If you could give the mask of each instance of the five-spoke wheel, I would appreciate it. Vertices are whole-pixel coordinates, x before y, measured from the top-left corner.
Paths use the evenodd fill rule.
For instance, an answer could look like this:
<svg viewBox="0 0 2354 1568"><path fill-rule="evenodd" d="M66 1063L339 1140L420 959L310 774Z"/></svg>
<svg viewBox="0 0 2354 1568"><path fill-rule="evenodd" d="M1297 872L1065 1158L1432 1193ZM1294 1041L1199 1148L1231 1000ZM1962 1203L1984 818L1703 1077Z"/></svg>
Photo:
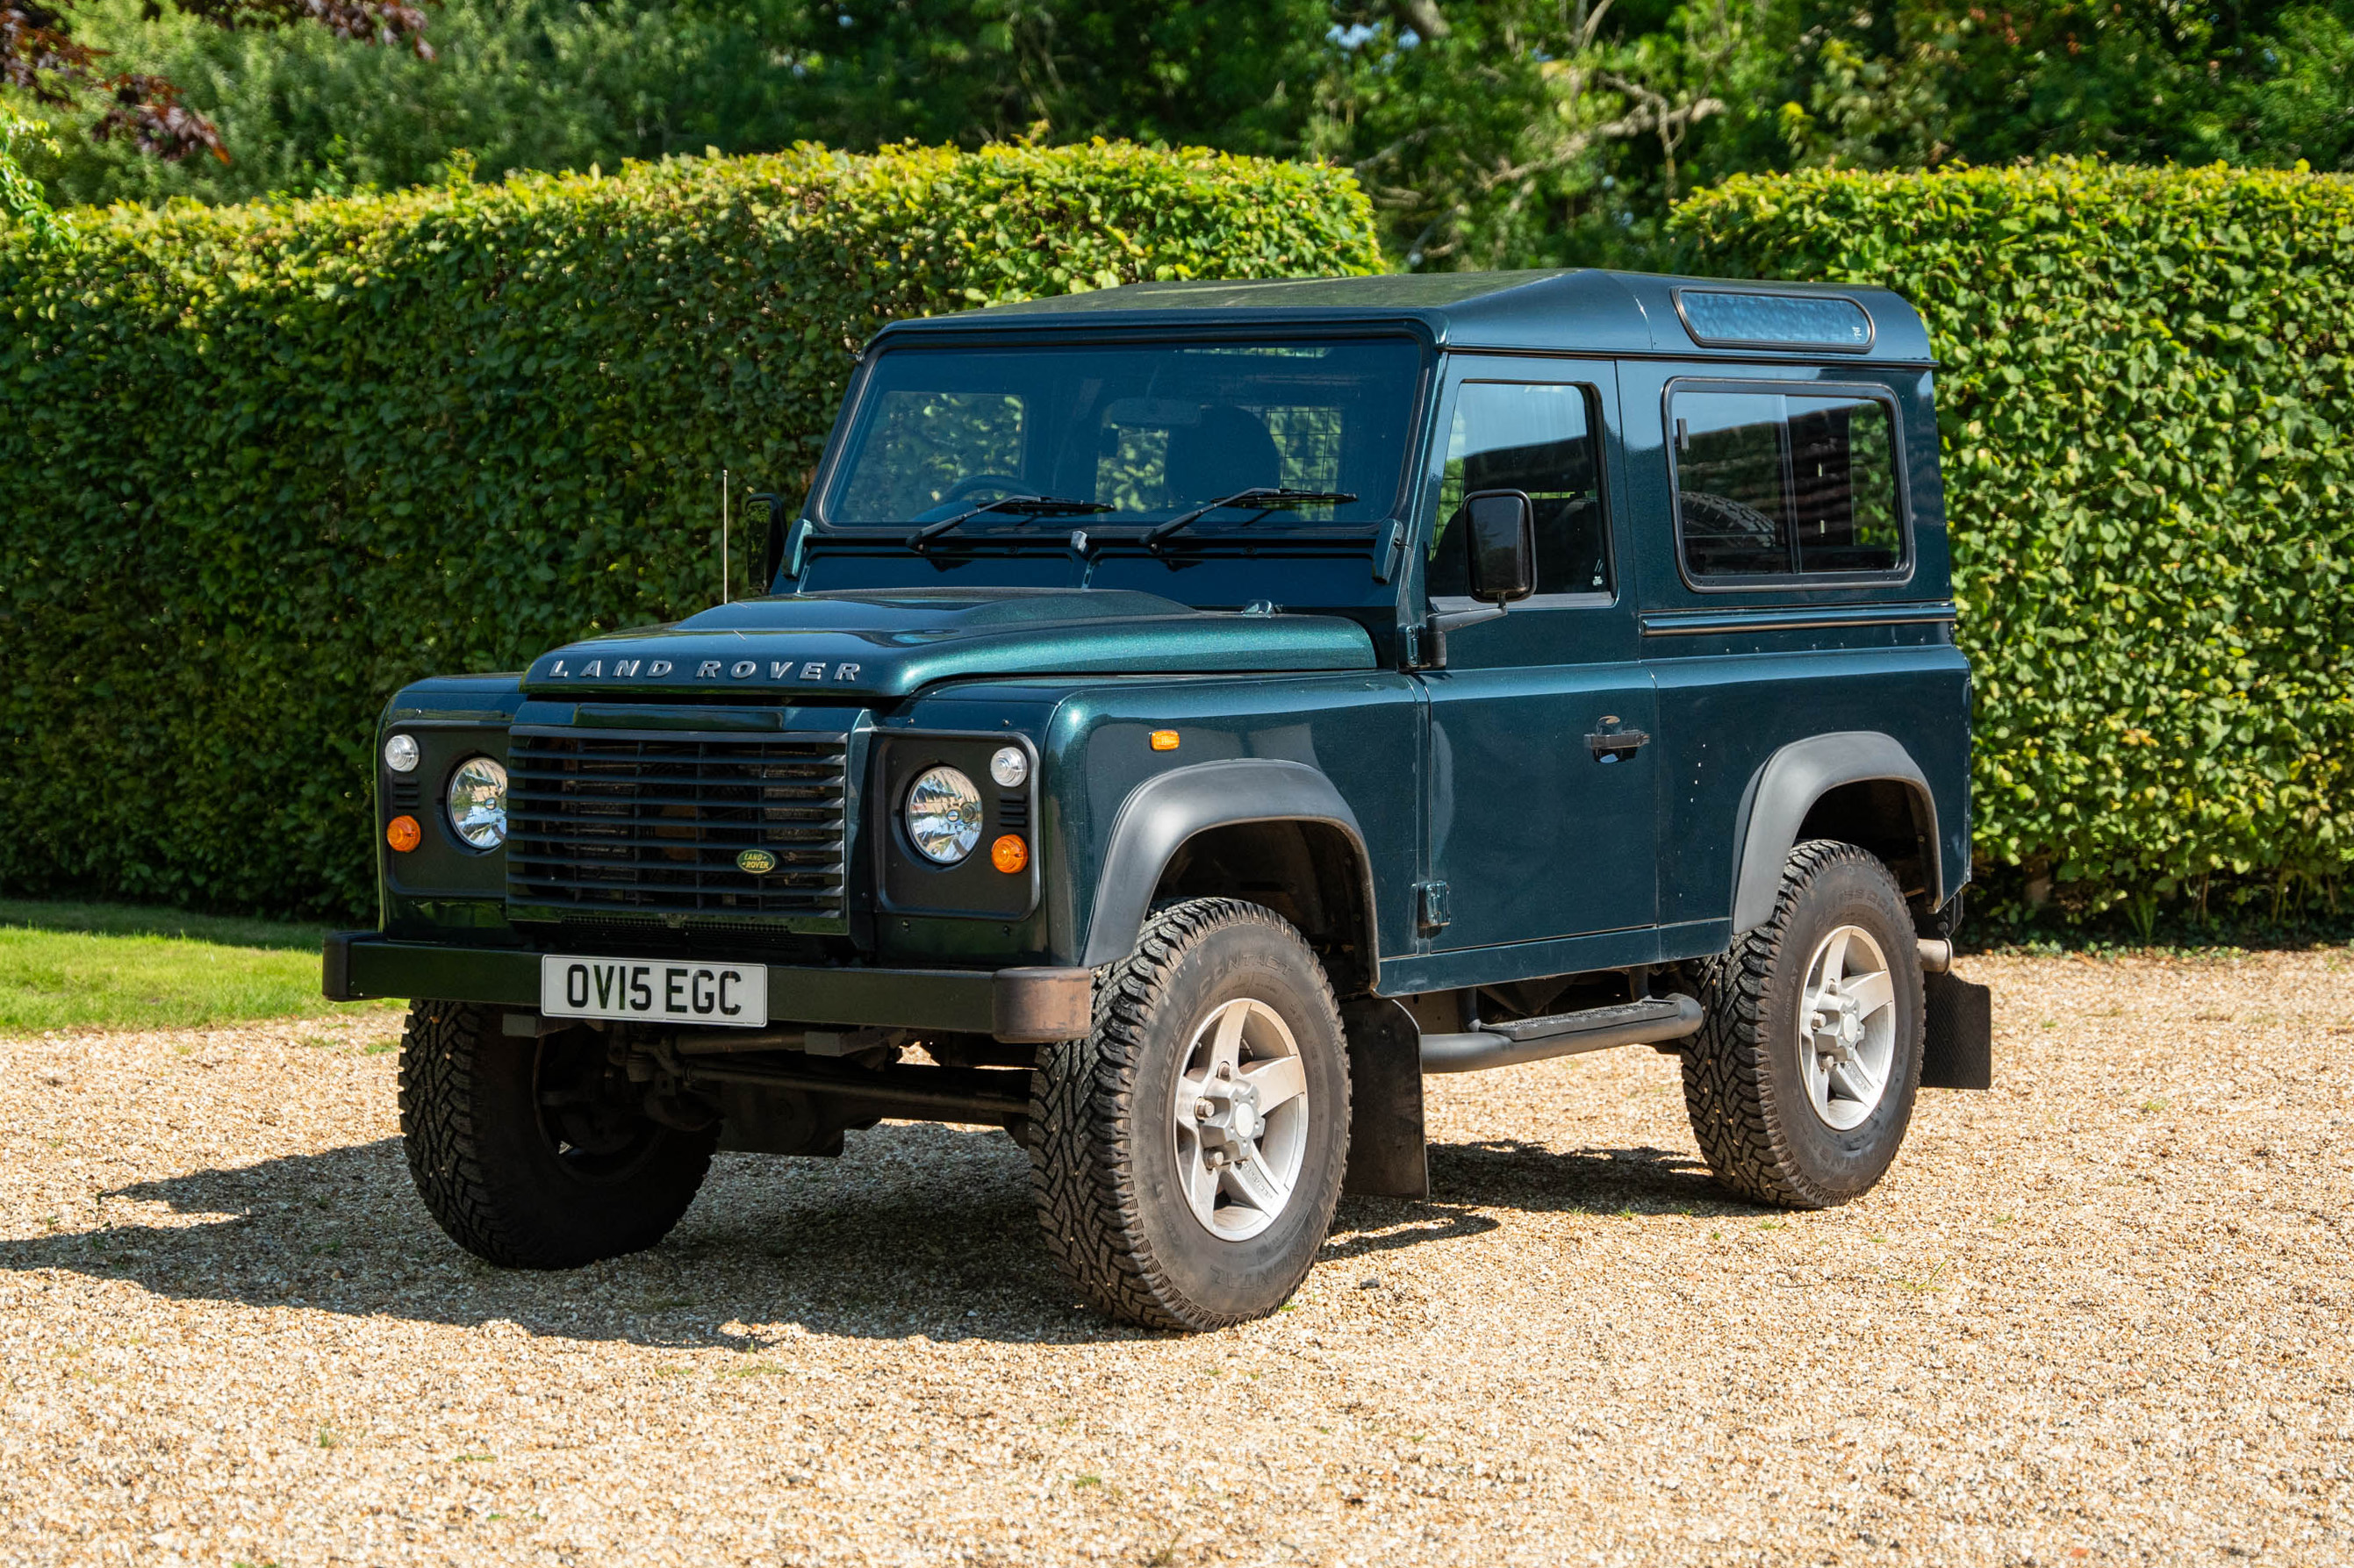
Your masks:
<svg viewBox="0 0 2354 1568"><path fill-rule="evenodd" d="M1336 1002L1318 956L1287 922L1265 907L1233 899L1202 898L1165 906L1150 916L1129 956L1100 974L1090 1035L1042 1050L1030 1113L1034 1195L1048 1245L1075 1286L1108 1313L1150 1327L1211 1329L1273 1311L1298 1287L1325 1237L1340 1192L1350 1119L1348 1059Z"/></svg>
<svg viewBox="0 0 2354 1568"><path fill-rule="evenodd" d="M1911 910L1885 863L1860 846L1811 840L1793 849L1769 919L1736 938L1729 953L1708 965L1702 987L1703 1024L1683 1050L1687 1107L1702 1150L1716 1178L1744 1195L1783 1205L1811 1208L1844 1202L1871 1189L1892 1162L1906 1128L1919 1076L1923 1040L1923 983Z"/></svg>
<svg viewBox="0 0 2354 1568"><path fill-rule="evenodd" d="M1841 925L1822 939L1809 962L1801 1005L1803 1042L1800 1063L1810 1105L1827 1125L1842 1130L1859 1126L1879 1106L1887 1089L1896 1039L1895 984L1881 945L1861 926Z"/></svg>
<svg viewBox="0 0 2354 1568"><path fill-rule="evenodd" d="M1310 1112L1305 1072L1293 1034L1275 1008L1256 998L1239 998L1215 1006L1195 1033L1176 1083L1172 1107L1176 1159L1187 1199L1197 1220L1214 1235L1237 1242L1257 1234L1276 1220L1292 1196L1307 1146Z"/></svg>

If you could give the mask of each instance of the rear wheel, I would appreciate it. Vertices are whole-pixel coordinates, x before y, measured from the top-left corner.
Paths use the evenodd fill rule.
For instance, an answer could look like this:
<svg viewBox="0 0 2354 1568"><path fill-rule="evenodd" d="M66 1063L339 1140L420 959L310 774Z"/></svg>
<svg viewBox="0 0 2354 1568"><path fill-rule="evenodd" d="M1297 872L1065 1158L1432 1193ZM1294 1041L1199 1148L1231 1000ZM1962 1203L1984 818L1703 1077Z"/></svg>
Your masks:
<svg viewBox="0 0 2354 1568"><path fill-rule="evenodd" d="M659 1122L644 1113L642 1093L608 1062L602 1039L586 1029L536 1038L506 1036L496 1010L421 1000L412 1006L402 1040L399 1096L402 1131L412 1178L429 1212L453 1241L488 1261L511 1267L564 1269L644 1249L662 1240L689 1206L707 1171L717 1137L717 1122L695 1131Z"/></svg>
<svg viewBox="0 0 2354 1568"><path fill-rule="evenodd" d="M1303 1280L1329 1229L1345 1169L1350 1110L1347 1054L1337 1007L1319 959L1289 924L1260 906L1207 897L1173 905L1150 917L1131 954L1098 979L1091 1034L1042 1050L1032 1104L1034 1192L1048 1245L1074 1286L1103 1311L1146 1327L1199 1330L1224 1326L1274 1311Z"/></svg>
<svg viewBox="0 0 2354 1568"><path fill-rule="evenodd" d="M1856 845L1811 840L1792 851L1772 916L1710 965L1702 986L1705 1022L1683 1051L1683 1075L1688 1111L1703 1155L1718 1180L1745 1196L1788 1207L1817 1208L1843 1203L1872 1189L1892 1163L1907 1128L1920 1073L1925 1016L1917 942L1903 895L1882 862Z"/></svg>

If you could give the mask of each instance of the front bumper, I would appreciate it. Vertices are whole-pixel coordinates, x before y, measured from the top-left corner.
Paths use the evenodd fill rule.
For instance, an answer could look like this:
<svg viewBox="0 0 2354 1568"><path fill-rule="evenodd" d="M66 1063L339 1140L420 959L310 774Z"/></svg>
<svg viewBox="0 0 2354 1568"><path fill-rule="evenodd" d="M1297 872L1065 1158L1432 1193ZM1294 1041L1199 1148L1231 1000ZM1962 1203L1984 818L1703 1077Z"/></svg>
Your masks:
<svg viewBox="0 0 2354 1568"><path fill-rule="evenodd" d="M768 971L771 1017L791 1022L985 1033L1010 1043L1044 1043L1082 1037L1090 1027L1092 971L1083 969L1016 968L995 970L908 969L770 965ZM331 934L324 946L323 989L329 1001L419 997L536 1010L540 1002L541 954L530 951L479 948L386 939L375 931Z"/></svg>

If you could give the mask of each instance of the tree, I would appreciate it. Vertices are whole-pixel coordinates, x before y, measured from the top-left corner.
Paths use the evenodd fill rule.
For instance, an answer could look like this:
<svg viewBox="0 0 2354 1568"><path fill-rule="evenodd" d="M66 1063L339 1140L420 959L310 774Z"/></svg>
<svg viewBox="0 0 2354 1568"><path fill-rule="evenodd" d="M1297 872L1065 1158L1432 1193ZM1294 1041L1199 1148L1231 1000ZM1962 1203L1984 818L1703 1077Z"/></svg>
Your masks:
<svg viewBox="0 0 2354 1568"><path fill-rule="evenodd" d="M1329 34L1334 54L1304 146L1355 168L1398 242L1398 260L1409 267L1474 268L1647 260L1658 242L1657 225L1685 178L1685 159L1707 123L1729 110L1724 89L1755 27L1761 0L1701 0L1668 10L1586 0L1375 0L1336 8L1345 20Z"/></svg>
<svg viewBox="0 0 2354 1568"><path fill-rule="evenodd" d="M0 80L41 105L66 109L95 92L108 101L90 129L99 140L122 135L141 151L174 162L201 149L226 162L228 155L214 123L182 102L180 90L164 76L135 70L106 72L106 53L77 37L77 0L0 0ZM226 31L268 32L299 24L315 24L340 38L406 44L428 58L422 11L399 0L167 0L176 11ZM150 15L160 12L162 0L146 0Z"/></svg>
<svg viewBox="0 0 2354 1568"><path fill-rule="evenodd" d="M1681 195L1734 173L1828 164L1903 168L2073 153L2130 160L2354 167L2354 0L2285 5L2277 0L2071 0L2039 7L1999 0L439 0L432 66L408 49L348 49L318 26L227 31L185 8L143 15L148 0L69 0L87 26L77 37L186 90L186 104L239 150L237 164L141 157L128 142L63 138L63 154L27 151L25 164L58 201L236 199L440 181L471 162L484 175L683 154L769 151L806 138L856 151L906 139L961 144L1030 135L1053 143L1104 135L1332 161L1355 169L1380 209L1393 261L1422 269L1604 263L1675 266L1664 218ZM247 0L184 0L214 9Z"/></svg>
<svg viewBox="0 0 2354 1568"><path fill-rule="evenodd" d="M20 146L53 146L41 127L0 106L0 217L28 229L36 244L46 246L69 242L72 234L69 223L53 211L39 185L26 175L16 155Z"/></svg>
<svg viewBox="0 0 2354 1568"><path fill-rule="evenodd" d="M1908 0L1879 11L1811 2L1793 9L1777 125L1786 157L1799 163L1918 168L1959 159L1982 164L2056 154L2099 154L2125 162L2354 167L2354 6L2233 2L2190 7L2175 0L2076 0L2051 6L2007 6L1969 0Z"/></svg>

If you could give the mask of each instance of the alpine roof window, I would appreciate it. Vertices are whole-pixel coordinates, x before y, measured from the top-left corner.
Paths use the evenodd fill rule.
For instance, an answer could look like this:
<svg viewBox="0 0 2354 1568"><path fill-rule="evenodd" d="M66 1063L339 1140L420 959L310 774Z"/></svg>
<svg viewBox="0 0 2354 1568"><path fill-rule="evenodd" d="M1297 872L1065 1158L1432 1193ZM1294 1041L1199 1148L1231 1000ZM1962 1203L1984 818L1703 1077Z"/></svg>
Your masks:
<svg viewBox="0 0 2354 1568"><path fill-rule="evenodd" d="M1872 347L1875 334L1871 316L1857 301L1839 296L1771 294L1760 292L1677 290L1676 303L1694 341L1709 346L1829 349L1847 353L1864 353Z"/></svg>
<svg viewBox="0 0 2354 1568"><path fill-rule="evenodd" d="M1907 566L1907 537L1898 482L1893 408L1879 397L1845 391L1795 392L1679 387L1669 403L1680 546L1685 573L1696 580L1899 574Z"/></svg>

